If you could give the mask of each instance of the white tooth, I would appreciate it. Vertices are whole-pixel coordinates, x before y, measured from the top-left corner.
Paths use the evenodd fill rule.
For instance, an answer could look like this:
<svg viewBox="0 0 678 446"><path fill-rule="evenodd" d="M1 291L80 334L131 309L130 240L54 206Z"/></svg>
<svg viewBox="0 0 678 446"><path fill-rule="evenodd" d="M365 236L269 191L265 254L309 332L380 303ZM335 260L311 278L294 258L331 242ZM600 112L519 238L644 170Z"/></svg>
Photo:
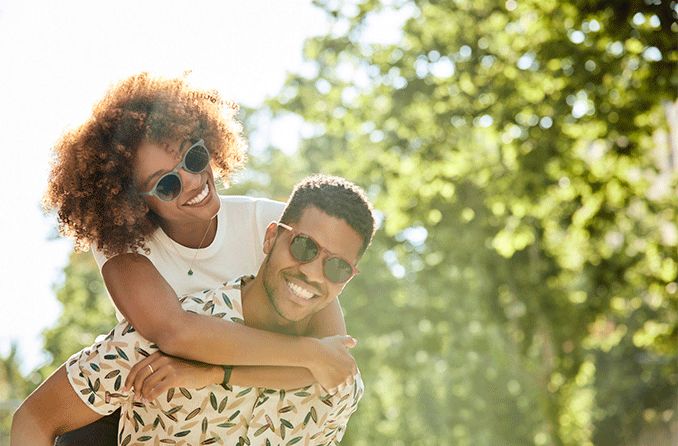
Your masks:
<svg viewBox="0 0 678 446"><path fill-rule="evenodd" d="M192 205L196 204L200 202L208 195L209 189L208 185L206 184L204 188L199 195L195 197L186 204L191 205Z"/></svg>
<svg viewBox="0 0 678 446"><path fill-rule="evenodd" d="M293 283L289 282L287 282L288 286L293 292L297 296L307 300L313 297L313 293Z"/></svg>

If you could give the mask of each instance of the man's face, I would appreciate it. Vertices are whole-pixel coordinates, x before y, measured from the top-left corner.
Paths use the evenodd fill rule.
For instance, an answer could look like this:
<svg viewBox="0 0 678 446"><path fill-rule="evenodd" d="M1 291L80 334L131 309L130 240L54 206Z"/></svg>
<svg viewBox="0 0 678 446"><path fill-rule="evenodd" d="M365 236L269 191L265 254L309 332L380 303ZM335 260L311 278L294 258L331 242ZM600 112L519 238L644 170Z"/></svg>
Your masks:
<svg viewBox="0 0 678 446"><path fill-rule="evenodd" d="M328 252L344 259L354 266L357 262L362 244L362 237L343 220L329 215L312 206L303 211L299 221L291 224L295 232L307 235L314 239L323 250L309 263L301 263L292 256L289 249L290 240L294 233L272 226L267 231L264 247L267 257L262 271L265 290L269 301L282 323L299 322L306 320L326 306L341 293L346 283L334 283L325 277L323 269L325 259L329 257Z"/></svg>

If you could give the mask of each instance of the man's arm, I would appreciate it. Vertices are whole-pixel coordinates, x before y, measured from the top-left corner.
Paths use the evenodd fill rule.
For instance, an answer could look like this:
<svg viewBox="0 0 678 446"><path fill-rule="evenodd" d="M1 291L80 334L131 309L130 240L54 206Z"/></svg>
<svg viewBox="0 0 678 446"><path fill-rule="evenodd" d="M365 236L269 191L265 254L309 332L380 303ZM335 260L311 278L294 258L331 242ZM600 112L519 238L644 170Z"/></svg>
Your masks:
<svg viewBox="0 0 678 446"><path fill-rule="evenodd" d="M73 390L68 380L64 365L62 365L25 400L13 416L10 441L10 446L52 446L56 436L72 430L92 423L103 416L92 410L80 400Z"/></svg>

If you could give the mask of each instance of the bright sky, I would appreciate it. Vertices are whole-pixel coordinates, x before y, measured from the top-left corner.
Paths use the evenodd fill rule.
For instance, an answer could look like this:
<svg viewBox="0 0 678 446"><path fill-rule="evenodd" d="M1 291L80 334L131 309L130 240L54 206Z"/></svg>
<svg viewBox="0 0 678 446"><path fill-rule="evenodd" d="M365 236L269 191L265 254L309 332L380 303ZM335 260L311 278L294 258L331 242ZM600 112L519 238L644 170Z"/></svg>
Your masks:
<svg viewBox="0 0 678 446"><path fill-rule="evenodd" d="M104 2L66 0L54 1L0 0L0 58L3 68L0 72L0 137L4 166L0 182L3 191L4 213L0 219L0 297L3 303L0 313L0 355L6 354L12 340L19 343L24 372L29 371L43 360L41 331L55 322L61 310L51 287L58 282L72 245L66 240L49 241L56 225L54 218L42 216L40 200L46 186L51 146L66 129L77 125L87 117L92 106L112 83L140 71L173 76L192 69L192 81L207 88L216 88L226 96L242 104L257 107L265 97L275 95L283 83L286 71L298 70L302 62L302 43L307 36L324 33L327 26L323 13L312 6L310 0L186 1L142 1L120 0Z"/></svg>

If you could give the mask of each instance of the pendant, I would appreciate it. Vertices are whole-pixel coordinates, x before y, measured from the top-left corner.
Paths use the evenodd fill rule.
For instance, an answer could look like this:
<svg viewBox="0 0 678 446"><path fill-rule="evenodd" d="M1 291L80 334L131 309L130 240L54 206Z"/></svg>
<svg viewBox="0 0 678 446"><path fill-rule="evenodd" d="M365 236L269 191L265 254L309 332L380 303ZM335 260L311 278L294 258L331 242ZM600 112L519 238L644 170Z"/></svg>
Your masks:
<svg viewBox="0 0 678 446"><path fill-rule="evenodd" d="M193 275L193 273L192 269L189 269L188 271L188 275L191 276Z"/></svg>

